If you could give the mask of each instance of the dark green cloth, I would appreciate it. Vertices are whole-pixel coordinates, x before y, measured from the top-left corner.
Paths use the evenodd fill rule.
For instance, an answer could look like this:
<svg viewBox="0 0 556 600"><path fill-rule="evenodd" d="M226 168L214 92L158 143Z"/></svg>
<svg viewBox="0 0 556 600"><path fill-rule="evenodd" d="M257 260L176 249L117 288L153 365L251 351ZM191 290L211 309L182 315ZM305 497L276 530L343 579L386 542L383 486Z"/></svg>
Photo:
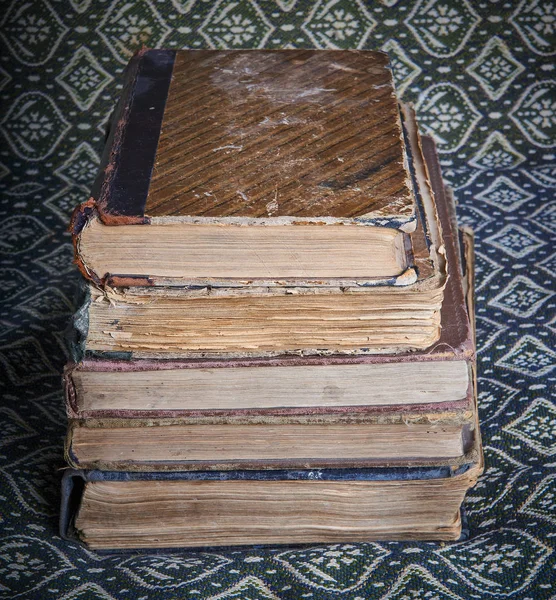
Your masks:
<svg viewBox="0 0 556 600"><path fill-rule="evenodd" d="M0 598L81 599L225 598L246 599L390 599L553 598L556 494L556 410L549 394L554 387L554 274L555 186L554 2L539 0L501 1L437 0L364 2L360 0L217 0L16 0L2 3L0 82L2 102L0 259L3 279L0 301L0 362L2 403L0 407ZM65 420L59 375L67 354L62 332L73 309L72 298L78 277L66 228L71 208L86 198L99 161L105 125L119 91L120 74L129 57L142 43L152 47L231 48L276 47L381 48L390 52L402 98L414 101L424 130L437 138L445 175L455 190L461 221L474 227L477 235L477 305L480 408L487 461L487 473L466 501L471 539L457 544L383 543L325 546L293 551L281 549L143 556L100 556L59 538L56 531Z"/></svg>

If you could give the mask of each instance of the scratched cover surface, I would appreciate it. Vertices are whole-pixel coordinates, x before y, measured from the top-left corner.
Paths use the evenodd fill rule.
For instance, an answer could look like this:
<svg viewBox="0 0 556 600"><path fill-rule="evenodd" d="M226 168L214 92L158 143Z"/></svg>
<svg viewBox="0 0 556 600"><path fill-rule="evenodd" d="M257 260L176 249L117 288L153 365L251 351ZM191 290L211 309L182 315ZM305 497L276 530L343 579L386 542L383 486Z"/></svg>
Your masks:
<svg viewBox="0 0 556 600"><path fill-rule="evenodd" d="M199 50L176 53L145 210L147 216L260 217L314 217L359 218L371 221L403 223L414 218L414 206L405 161L400 120L388 56L380 52L295 50L271 51L226 51Z"/></svg>
<svg viewBox="0 0 556 600"><path fill-rule="evenodd" d="M387 0L383 2L279 0L154 1L14 0L2 3L0 93L4 107L0 161L0 256L3 282L0 297L0 597L38 600L219 598L392 600L433 597L455 600L490 598L548 600L554 597L556 408L550 394L554 384L554 229L556 172L554 154L554 25L550 1L470 2L466 0ZM457 544L379 543L264 549L115 556L99 555L59 539L57 531L65 422L60 376L66 358L62 333L74 308L72 300L79 276L72 266L71 239L65 231L72 208L87 198L98 168L106 123L117 99L124 65L143 42L150 47L234 48L287 47L384 49L390 51L398 92L415 103L422 128L437 138L444 175L455 190L460 220L476 229L479 398L487 467L479 485L466 499L470 539Z"/></svg>

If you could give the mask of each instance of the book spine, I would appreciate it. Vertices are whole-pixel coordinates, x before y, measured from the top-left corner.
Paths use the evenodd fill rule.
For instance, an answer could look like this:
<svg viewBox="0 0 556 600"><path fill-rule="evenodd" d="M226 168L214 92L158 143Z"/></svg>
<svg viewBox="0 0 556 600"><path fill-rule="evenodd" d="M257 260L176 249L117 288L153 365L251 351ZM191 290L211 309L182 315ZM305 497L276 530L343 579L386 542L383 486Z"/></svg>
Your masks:
<svg viewBox="0 0 556 600"><path fill-rule="evenodd" d="M79 506L87 476L83 471L71 469L69 469L64 472L61 483L60 515L59 518L59 533L61 538L68 541L77 542L81 543L78 535L73 526L73 521Z"/></svg>
<svg viewBox="0 0 556 600"><path fill-rule="evenodd" d="M70 220L69 231L72 235L74 250L74 261L85 278L97 283L101 283L99 276L86 265L81 255L79 247L79 236L82 231L92 219L97 218L108 224L110 220L110 214L107 204L107 190L115 171L122 139L126 125L126 117L129 111L134 88L141 59L146 50L141 48L132 58L125 69L123 89L119 100L111 116L108 128L108 133L101 158L98 174L93 185L89 199L77 206L74 210Z"/></svg>
<svg viewBox="0 0 556 600"><path fill-rule="evenodd" d="M171 79L175 55L175 51L141 49L133 56L124 73L124 83L122 93L110 121L109 130L98 173L89 198L75 209L71 219L69 229L73 238L75 261L83 275L97 284L104 284L103 279L85 264L79 248L80 233L94 218L98 219L105 225L144 225L150 222L144 211L169 87ZM148 278L132 278L135 285L149 285ZM134 164L126 164L131 160Z"/></svg>
<svg viewBox="0 0 556 600"><path fill-rule="evenodd" d="M425 164L436 200L435 205L439 215L442 226L443 243L448 273L451 280L451 285L447 285L444 291L446 303L454 308L449 314L449 322L442 322L442 326L451 330L449 350L465 358L471 362L475 361L475 346L471 331L470 322L473 306L468 304L470 298L464 296L462 282L473 277L473 264L461 259L458 250L458 236L457 225L454 221L455 209L455 199L452 193L446 191L442 178L437 150L433 139L428 136L422 136L421 141L424 154L426 158ZM431 347L431 351L437 351L439 346L447 344L441 341Z"/></svg>

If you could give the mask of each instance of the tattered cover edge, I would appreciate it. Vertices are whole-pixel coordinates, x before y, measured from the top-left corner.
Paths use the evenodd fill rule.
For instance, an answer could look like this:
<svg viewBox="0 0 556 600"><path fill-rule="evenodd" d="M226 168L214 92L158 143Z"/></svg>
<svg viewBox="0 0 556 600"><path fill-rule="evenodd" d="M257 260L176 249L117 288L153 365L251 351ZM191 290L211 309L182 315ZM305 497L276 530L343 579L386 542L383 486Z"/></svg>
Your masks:
<svg viewBox="0 0 556 600"><path fill-rule="evenodd" d="M140 427L201 424L220 425L266 424L271 425L300 424L306 425L317 424L375 424L380 425L393 424L420 424L439 425L470 424L473 420L472 384L469 385L469 391L465 397L457 400L438 403L395 405L347 405L335 407L274 407L222 409L120 410L106 410L76 411L76 392L72 381L64 373L68 419L81 423L89 428Z"/></svg>
<svg viewBox="0 0 556 600"><path fill-rule="evenodd" d="M122 472L67 469L62 477L59 528L60 537L67 541L76 542L86 547L74 527L74 521L78 511L85 484L92 481L126 481L149 480L167 481L186 480L267 480L362 481L429 480L463 477L475 467L471 462L456 468L445 466L421 467L404 467L359 469L301 470L198 472ZM102 553L153 553L176 552L176 547L165 549L141 549L95 550ZM200 550L218 547L199 547ZM237 548L245 549L246 545ZM188 547L188 551L196 550ZM236 547L225 547L231 549Z"/></svg>
<svg viewBox="0 0 556 600"><path fill-rule="evenodd" d="M444 297L441 309L441 336L428 352L437 352L442 346L455 354L460 354L473 361L475 357L475 345L468 312L466 299L463 292L463 277L473 277L473 263L463 265L458 249L459 248L457 224L453 217L456 213L454 198L452 194L447 192L443 181L438 154L434 140L429 136L421 136L426 168L435 198L435 202L442 230L442 238L446 255L448 281L444 289Z"/></svg>
<svg viewBox="0 0 556 600"><path fill-rule="evenodd" d="M90 461L81 463L77 460L70 447L66 447L65 458L68 465L75 469L86 469L108 471L145 472L157 471L162 473L166 472L248 470L305 469L319 470L324 469L343 468L354 469L375 467L380 468L407 467L422 467L431 466L441 463L455 467L470 463L478 464L480 460L479 454L474 449L456 458L440 457L432 459L402 459L398 460L356 459L347 460L341 459L291 459L287 460L279 459L266 460L176 461L157 462L151 461ZM71 431L67 434L71 437Z"/></svg>
<svg viewBox="0 0 556 600"><path fill-rule="evenodd" d="M98 284L103 283L97 274L88 269L81 259L79 248L79 234L92 218L99 218L104 225L148 224L150 220L145 214L145 206L157 149L163 116L166 104L176 51L172 50L155 50L143 48L135 53L125 69L123 90L110 121L110 128L102 156L98 174L91 191L91 197L76 208L72 214L69 230L72 234L75 262L84 276ZM148 280L144 282L132 277L136 285L149 285Z"/></svg>
<svg viewBox="0 0 556 600"><path fill-rule="evenodd" d="M474 263L475 259L474 242L474 235L472 230L466 226L459 229L462 235L462 258L467 266L468 277L466 279L466 298L469 309L473 344L475 345L476 341L475 310L475 272ZM479 417L478 404L478 382L477 363L474 359L471 363L475 417L474 434L476 450L478 456L477 463L477 469L479 475L483 473L485 468L484 455Z"/></svg>

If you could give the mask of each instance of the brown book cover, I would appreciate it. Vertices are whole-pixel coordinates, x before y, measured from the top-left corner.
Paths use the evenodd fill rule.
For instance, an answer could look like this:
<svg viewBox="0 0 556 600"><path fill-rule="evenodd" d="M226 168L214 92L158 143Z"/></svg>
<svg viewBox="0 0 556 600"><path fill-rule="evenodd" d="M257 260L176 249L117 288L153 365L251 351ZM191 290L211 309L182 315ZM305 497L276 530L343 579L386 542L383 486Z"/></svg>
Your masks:
<svg viewBox="0 0 556 600"><path fill-rule="evenodd" d="M272 217L362 219L384 226L415 222L415 206L406 168L401 124L388 55L376 51L254 50L210 51L143 50L136 54L127 69L124 88L108 140L109 152L92 193L100 217L108 224L147 223L155 217L267 218ZM317 185L322 189L318 201L310 201ZM278 195L274 185L281 182Z"/></svg>
<svg viewBox="0 0 556 600"><path fill-rule="evenodd" d="M221 243L229 241L230 253L242 245L241 253L250 251L244 239L247 224L273 230L277 224L297 243L303 229L321 237L322 228L343 232L337 225L357 225L349 235L368 235L367 225L384 237L383 245L391 248L396 258L384 274L358 274L355 279L368 285L408 285L432 275L424 263L434 261L429 247L422 242L424 225L418 227L415 167L400 113L387 54L375 51L279 50L224 51L204 50L142 50L136 54L127 68L122 96L116 108L98 176L89 199L76 209L71 222L77 264L88 279L112 286L141 285L185 285L199 277L213 284L229 284L233 277L226 274L196 276L190 281L169 272L96 272L84 259L82 237L91 227L120 226L119 236L133 224L148 243L147 225L165 227L164 236L177 224L196 226L188 234L197 234L203 226L218 224ZM302 267L282 276L264 275L265 263L248 280L237 277L236 287L256 285L259 280L275 284L346 285L335 275L304 277Z"/></svg>

